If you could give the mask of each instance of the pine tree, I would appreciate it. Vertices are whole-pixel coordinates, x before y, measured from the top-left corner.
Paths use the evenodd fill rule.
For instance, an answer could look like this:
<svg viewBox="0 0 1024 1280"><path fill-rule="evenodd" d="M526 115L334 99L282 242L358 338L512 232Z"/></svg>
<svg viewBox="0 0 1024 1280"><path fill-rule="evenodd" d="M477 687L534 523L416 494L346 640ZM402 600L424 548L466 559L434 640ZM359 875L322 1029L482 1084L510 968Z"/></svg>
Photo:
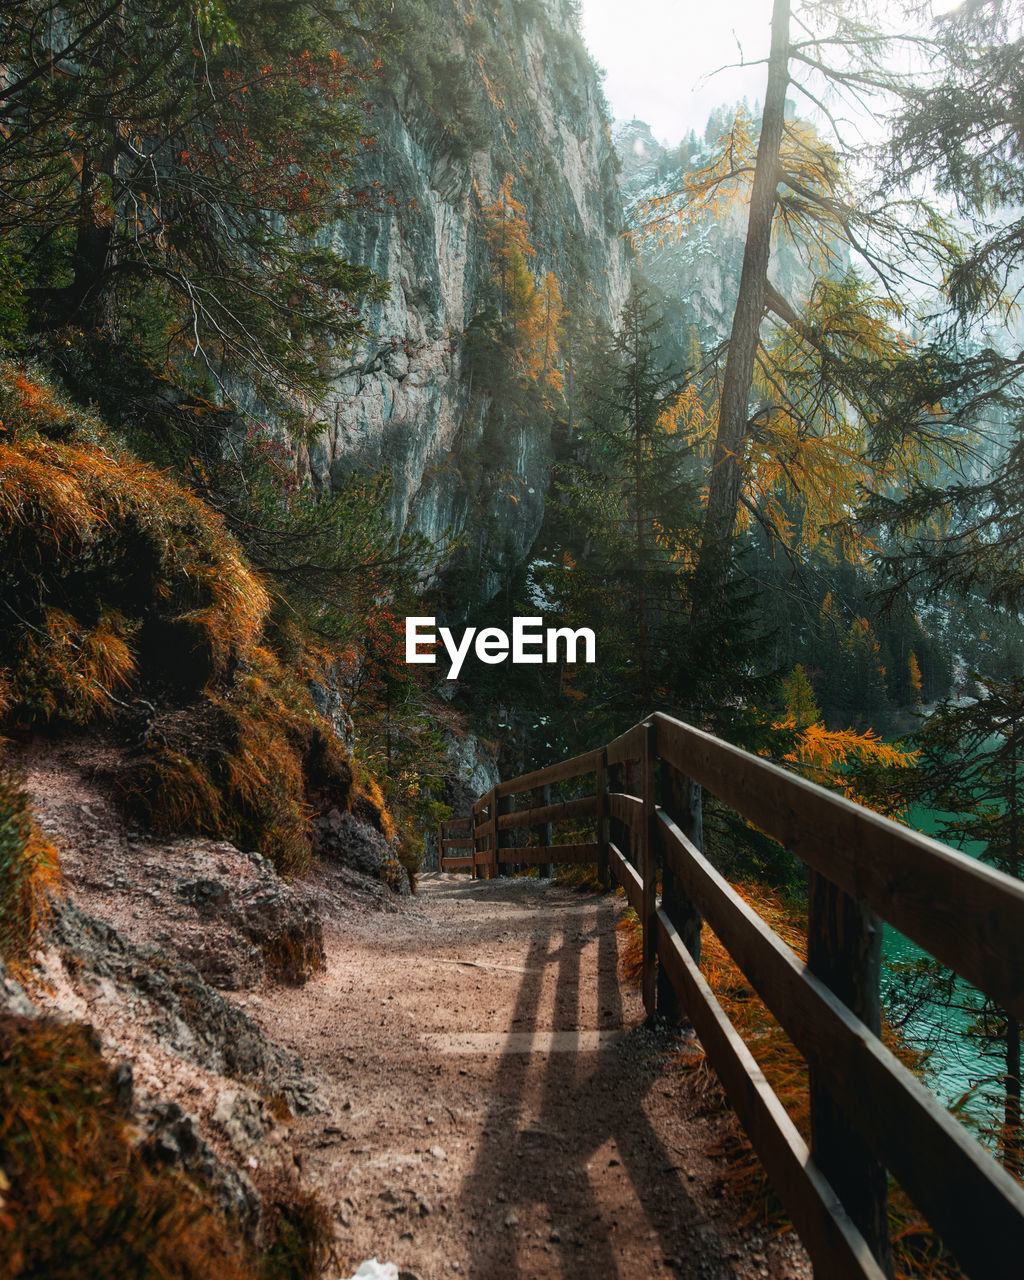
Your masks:
<svg viewBox="0 0 1024 1280"><path fill-rule="evenodd" d="M948 418L995 428L1008 439L991 473L980 478L951 475L944 483L919 483L909 493L875 495L869 515L901 538L901 545L882 560L896 590L906 584L938 594L979 592L1017 614L1024 603L1024 352L1012 324L993 325L992 320L1010 320L1019 300L1018 274L1024 261L1024 218L1020 214L1024 123L1018 106L1024 93L1024 14L1015 0L980 0L951 8L934 23L933 75L904 88L905 107L896 118L886 161L887 193L895 199L926 181L951 198L971 234L946 263L948 293L954 309L935 341L933 397L940 398Z"/></svg>
<svg viewBox="0 0 1024 1280"><path fill-rule="evenodd" d="M620 434L609 434L605 440L623 468L627 505L632 517L632 552L634 556L634 599L641 705L646 709L651 707L652 683L650 643L652 578L665 572L658 537L672 537L657 515L668 507L665 480L672 474L671 453L675 450L666 430L666 418L680 388L680 376L658 366L655 336L659 327L642 290L634 288L625 306L613 346L619 358L619 371L611 389L613 407L622 426Z"/></svg>
<svg viewBox="0 0 1024 1280"><path fill-rule="evenodd" d="M483 229L494 266L494 281L498 289L498 315L503 320L516 276L528 271L527 262L536 256L536 251L530 242L530 235L525 206L512 195L513 176L509 173L503 181L498 195L493 201L482 204Z"/></svg>
<svg viewBox="0 0 1024 1280"><path fill-rule="evenodd" d="M562 625L591 626L599 637L600 663L557 676L558 683L544 709L544 741L569 753L619 732L657 707L699 722L748 724L757 680L747 601L729 598L729 623L701 632L690 625L693 560L700 519L696 472L688 435L701 406L682 375L661 364L661 327L643 287L633 288L615 335L597 341L579 373L588 393L565 459L556 468L553 500L549 506L536 578L543 597L556 602Z"/></svg>
<svg viewBox="0 0 1024 1280"><path fill-rule="evenodd" d="M197 7L159 0L128 6L97 0L11 0L0 28L0 174L0 259L18 265L24 328L68 370L88 352L116 379L118 366L149 368L149 409L186 397L167 395L165 378L201 396L211 383L221 402L231 402L240 378L267 400L307 420L324 385L325 357L344 348L358 332L360 301L383 296L379 280L326 246L325 230L374 201L354 184L353 165L367 142L362 99L374 70L363 50L376 20L375 0L346 4L213 1ZM97 395L105 376L101 371L82 392Z"/></svg>
<svg viewBox="0 0 1024 1280"><path fill-rule="evenodd" d="M821 720L821 712L816 701L811 683L802 665L798 663L790 675L783 683L785 702L785 714L787 719L791 720L796 728L803 729Z"/></svg>

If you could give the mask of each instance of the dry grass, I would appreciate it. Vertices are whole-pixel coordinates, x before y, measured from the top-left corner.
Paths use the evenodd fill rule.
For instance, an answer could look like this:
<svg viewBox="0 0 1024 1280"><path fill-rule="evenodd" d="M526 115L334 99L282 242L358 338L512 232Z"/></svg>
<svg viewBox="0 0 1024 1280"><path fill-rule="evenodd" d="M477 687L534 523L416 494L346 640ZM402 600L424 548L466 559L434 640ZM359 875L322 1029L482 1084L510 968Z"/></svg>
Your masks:
<svg viewBox="0 0 1024 1280"><path fill-rule="evenodd" d="M45 1275L53 1280L125 1276L228 1280L254 1280L260 1273L222 1222L187 1184L170 1173L150 1172L130 1143L126 1122L118 1110L109 1072L84 1027L2 1016L0 1020L0 1161L6 1178L0 1220L4 1228L4 1261L0 1262L0 1275L13 1278Z"/></svg>
<svg viewBox="0 0 1024 1280"><path fill-rule="evenodd" d="M105 1280L118 1276L151 1280L314 1280L327 1258L330 1235L327 1213L315 1198L288 1182L267 1189L264 1242L258 1250L246 1245L199 1188L171 1169L151 1169L132 1140L131 1128L120 1108L108 1065L103 1061L88 1029L83 1026L0 1015L0 1232L3 1238L0 1278L7 1280L44 1276L51 1280Z"/></svg>
<svg viewBox="0 0 1024 1280"><path fill-rule="evenodd" d="M282 872L301 873L312 861L310 815L322 806L348 807L391 837L395 830L376 781L355 771L347 753L312 702L308 684L330 658L321 648L306 646L294 629L269 626L271 596L216 513L169 477L119 449L100 423L61 399L40 377L0 359L0 716L22 728L125 720L133 737L143 736L145 746L117 781L126 808L136 821L160 833L189 832L219 836L266 855ZM276 652L267 636L281 632L282 645Z"/></svg>
<svg viewBox="0 0 1024 1280"><path fill-rule="evenodd" d="M0 772L0 958L16 965L28 959L38 923L45 914L47 890L54 884L59 874L57 854L32 818L26 796L9 776Z"/></svg>
<svg viewBox="0 0 1024 1280"><path fill-rule="evenodd" d="M599 879L596 865L588 863L554 863L554 877L557 883L581 892L603 892L603 887Z"/></svg>
<svg viewBox="0 0 1024 1280"><path fill-rule="evenodd" d="M148 727L143 749L128 761L115 780L122 805L134 820L157 833L188 832L226 838L243 849L259 851L285 874L301 874L312 861L311 815L319 804L352 805L357 799L351 766L337 742L329 736L299 692L274 679L274 666L268 663L259 675L238 673L229 685L207 695L192 706L155 718Z"/></svg>
<svg viewBox="0 0 1024 1280"><path fill-rule="evenodd" d="M229 671L261 637L271 600L262 580L245 564L238 546L215 513L167 476L116 447L93 421L84 437L67 438L72 413L43 382L0 361L0 414L5 432L0 448L0 545L4 605L0 625L7 697L17 717L28 724L61 720L82 724L114 711L136 675L199 689Z"/></svg>
<svg viewBox="0 0 1024 1280"><path fill-rule="evenodd" d="M720 1005L742 1036L775 1093L806 1140L810 1140L810 1104L806 1062L753 989L712 930L706 925L702 933L701 969ZM890 1184L890 1223L897 1280L962 1280L962 1273L900 1187ZM726 1182L737 1199L749 1206L749 1221L759 1220L784 1231L790 1227L748 1137L736 1119L717 1149L727 1162ZM733 886L740 895L801 958L806 957L806 918L804 909L764 886L750 882ZM702 1050L689 1049L678 1058L682 1070L692 1075L698 1088L716 1110L723 1105L724 1095ZM642 966L642 939L639 919L630 910L619 926L626 936L623 961L624 975L639 986ZM884 1026L883 1041L912 1070L920 1070L924 1060Z"/></svg>

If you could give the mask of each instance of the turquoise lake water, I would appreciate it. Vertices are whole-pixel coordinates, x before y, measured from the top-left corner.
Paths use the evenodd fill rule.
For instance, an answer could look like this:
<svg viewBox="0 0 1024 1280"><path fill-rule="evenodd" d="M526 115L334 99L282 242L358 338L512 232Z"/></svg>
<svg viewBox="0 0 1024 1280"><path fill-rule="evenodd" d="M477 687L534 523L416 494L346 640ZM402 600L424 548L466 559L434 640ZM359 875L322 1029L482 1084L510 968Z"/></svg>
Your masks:
<svg viewBox="0 0 1024 1280"><path fill-rule="evenodd" d="M989 1079L1001 1069L1001 1059L994 1054L981 1054L978 1045L965 1034L972 1018L968 1012L942 1003L923 1003L904 1023L903 1032L912 1045L930 1050L926 1080L930 1087L947 1106L969 1095L964 1107L964 1115L983 1122L993 1115L993 1101L985 1097L987 1090L978 1083ZM923 950L887 924L883 936L883 961L899 964L930 958ZM941 820L948 815L916 806L908 812L907 824L929 836L942 840ZM969 842L961 846L961 851L971 856L979 857L985 846ZM951 1004L963 1003L967 985L958 981ZM894 981L893 975L883 968L883 994Z"/></svg>

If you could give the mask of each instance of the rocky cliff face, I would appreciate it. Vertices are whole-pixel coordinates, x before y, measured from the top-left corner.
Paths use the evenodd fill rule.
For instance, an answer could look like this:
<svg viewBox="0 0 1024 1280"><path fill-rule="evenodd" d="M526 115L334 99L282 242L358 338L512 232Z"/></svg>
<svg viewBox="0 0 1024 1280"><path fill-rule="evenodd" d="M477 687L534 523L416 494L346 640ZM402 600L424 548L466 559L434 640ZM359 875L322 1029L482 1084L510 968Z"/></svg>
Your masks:
<svg viewBox="0 0 1024 1280"><path fill-rule="evenodd" d="M612 322L623 304L628 282L617 168L597 73L574 25L572 0L430 0L399 0L395 11L410 31L380 94L373 125L378 142L364 175L394 196L393 211L338 230L345 253L390 281L390 297L369 318L370 339L335 374L329 407L330 430L307 458L312 475L321 483L337 482L355 466L391 471L396 525L418 528L432 538L465 531L469 514L498 525L513 554L526 552L539 527L548 475L549 423L542 414L530 421L508 417L469 376L465 337L491 270L480 219L481 205L495 198L507 174L513 175L512 195L524 204L536 258L529 264L537 280L550 270L559 278L563 294L585 299L593 313ZM488 431L500 433L503 467L496 487L492 476L482 514L477 471Z"/></svg>
<svg viewBox="0 0 1024 1280"><path fill-rule="evenodd" d="M695 343L707 353L728 337L738 294L747 222L747 204L737 203L715 218L689 228L678 240L645 246L640 256L640 270L662 295L661 307L668 330L663 343L670 363L684 368L692 359ZM628 221L639 221L639 212L645 200L675 192L681 185L680 161L689 169L698 169L711 159L715 146L693 140L689 146L671 153L657 141L647 124L636 119L615 124L614 139L622 164L620 183ZM775 287L799 309L815 279L799 246L783 239L773 247L769 273Z"/></svg>

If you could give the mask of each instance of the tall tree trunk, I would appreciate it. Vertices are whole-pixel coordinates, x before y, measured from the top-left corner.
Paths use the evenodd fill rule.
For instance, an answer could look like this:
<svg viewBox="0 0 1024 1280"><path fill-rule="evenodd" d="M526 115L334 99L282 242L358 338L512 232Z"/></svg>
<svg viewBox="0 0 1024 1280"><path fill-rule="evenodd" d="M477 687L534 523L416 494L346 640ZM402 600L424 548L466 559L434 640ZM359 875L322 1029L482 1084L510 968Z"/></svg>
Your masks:
<svg viewBox="0 0 1024 1280"><path fill-rule="evenodd" d="M644 716L652 712L649 668L647 628L645 517L644 506L645 496L643 486L643 412L641 401L639 362L641 337L638 321L633 343L637 363L633 368L632 409L634 432L634 450L636 525L635 529L637 560L637 614L638 618L637 653L641 678L641 697Z"/></svg>
<svg viewBox="0 0 1024 1280"><path fill-rule="evenodd" d="M726 362L698 569L698 580L706 579L708 565L733 531L740 499L742 456L748 425L750 392L767 288L767 276L778 181L779 155L785 117L786 91L789 83L788 58L790 0L774 0L768 79L752 186L742 272ZM713 609L715 604L710 600L703 607Z"/></svg>

